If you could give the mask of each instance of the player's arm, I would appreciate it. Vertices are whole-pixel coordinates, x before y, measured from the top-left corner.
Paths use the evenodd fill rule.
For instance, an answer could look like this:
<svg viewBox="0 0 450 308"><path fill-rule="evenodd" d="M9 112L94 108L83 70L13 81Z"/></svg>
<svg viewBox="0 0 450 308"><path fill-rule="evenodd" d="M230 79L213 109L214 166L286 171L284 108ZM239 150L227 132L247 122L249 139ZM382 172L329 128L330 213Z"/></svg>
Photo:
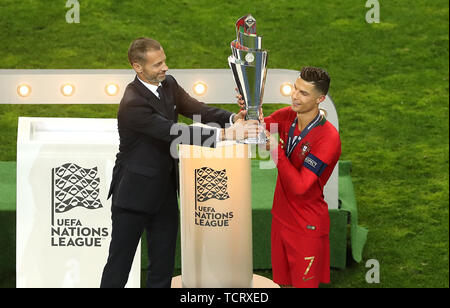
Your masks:
<svg viewBox="0 0 450 308"><path fill-rule="evenodd" d="M272 152L272 156L278 154L277 166L281 183L290 194L299 195L303 195L317 182L324 171L328 168L334 167L339 157L341 150L339 138L336 140L330 140L317 144L314 151L308 154L302 166L298 169L293 166L285 153L283 148L279 144L277 153Z"/></svg>
<svg viewBox="0 0 450 308"><path fill-rule="evenodd" d="M270 115L266 117L263 118L263 124L265 124L266 130L267 130L271 133L279 133L278 128L278 127L281 122L286 121L286 112L285 108L277 110Z"/></svg>

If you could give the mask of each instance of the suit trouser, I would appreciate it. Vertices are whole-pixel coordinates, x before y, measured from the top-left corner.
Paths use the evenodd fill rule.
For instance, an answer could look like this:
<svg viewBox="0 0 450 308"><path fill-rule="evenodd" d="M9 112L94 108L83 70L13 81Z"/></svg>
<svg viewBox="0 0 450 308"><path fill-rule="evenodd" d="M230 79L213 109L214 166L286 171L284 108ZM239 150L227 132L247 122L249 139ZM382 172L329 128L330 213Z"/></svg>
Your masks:
<svg viewBox="0 0 450 308"><path fill-rule="evenodd" d="M146 213L127 210L112 205L112 232L108 260L103 272L101 283L101 288L124 287L127 281L137 247L144 231L146 229L149 264L147 274L147 287L152 288L170 288L174 269L176 244L178 229L178 220L179 214L178 209L177 196L175 190L172 185L168 185L169 189L166 200L155 214L150 215Z"/></svg>

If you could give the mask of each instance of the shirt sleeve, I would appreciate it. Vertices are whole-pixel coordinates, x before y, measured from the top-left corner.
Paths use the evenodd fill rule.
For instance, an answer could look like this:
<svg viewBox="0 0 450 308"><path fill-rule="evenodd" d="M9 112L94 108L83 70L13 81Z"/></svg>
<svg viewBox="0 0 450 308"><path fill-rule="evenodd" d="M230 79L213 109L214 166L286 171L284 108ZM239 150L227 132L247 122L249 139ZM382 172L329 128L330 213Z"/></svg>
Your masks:
<svg viewBox="0 0 450 308"><path fill-rule="evenodd" d="M281 122L286 121L286 113L284 109L285 108L278 110L271 114L270 116L264 117L264 123L266 127L266 130L270 131L272 133L278 133L278 126Z"/></svg>
<svg viewBox="0 0 450 308"><path fill-rule="evenodd" d="M232 112L222 109L211 106L199 101L191 96L173 79L175 83L174 86L175 99L178 110L179 113L188 118L193 119L194 115L198 115L201 116L201 123L207 124L212 123L217 123L220 127L225 128L226 125L230 123Z"/></svg>
<svg viewBox="0 0 450 308"><path fill-rule="evenodd" d="M305 158L305 162L297 169L292 164L281 147L281 145L276 149L272 151L272 156L274 159L278 169L280 180L285 190L294 195L303 195L315 184L319 181L323 173L326 168L334 168L339 158L341 151L341 146L339 136L331 138L327 138L320 142L316 143L314 148L309 155ZM319 183L322 187L325 184L326 180ZM315 165L314 168L307 165Z"/></svg>
<svg viewBox="0 0 450 308"><path fill-rule="evenodd" d="M131 105L121 115L120 120L125 124L127 128L133 131L144 134L153 138L169 143L174 142L178 144L186 144L199 145L211 147L215 147L216 143L218 130L215 128L188 126L184 124L179 124L160 115L154 112L149 108L143 105Z"/></svg>

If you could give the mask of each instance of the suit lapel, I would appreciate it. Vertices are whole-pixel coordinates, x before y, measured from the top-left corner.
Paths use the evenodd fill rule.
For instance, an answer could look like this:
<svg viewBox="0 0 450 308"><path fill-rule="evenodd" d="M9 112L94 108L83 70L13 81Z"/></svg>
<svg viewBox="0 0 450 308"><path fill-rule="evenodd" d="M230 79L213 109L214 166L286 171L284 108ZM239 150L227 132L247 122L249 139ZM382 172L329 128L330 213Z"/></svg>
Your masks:
<svg viewBox="0 0 450 308"><path fill-rule="evenodd" d="M168 119L174 120L174 101L173 94L168 90L168 86L166 80L161 83L162 85L162 89L164 97L163 103L164 103L167 116L170 118Z"/></svg>
<svg viewBox="0 0 450 308"><path fill-rule="evenodd" d="M146 87L144 86L137 76L136 76L133 82L134 85L141 95L147 99L148 99L149 105L160 114L166 118L168 118L168 116L167 109L165 105L167 103L160 102L158 98ZM167 91L163 92L166 93Z"/></svg>

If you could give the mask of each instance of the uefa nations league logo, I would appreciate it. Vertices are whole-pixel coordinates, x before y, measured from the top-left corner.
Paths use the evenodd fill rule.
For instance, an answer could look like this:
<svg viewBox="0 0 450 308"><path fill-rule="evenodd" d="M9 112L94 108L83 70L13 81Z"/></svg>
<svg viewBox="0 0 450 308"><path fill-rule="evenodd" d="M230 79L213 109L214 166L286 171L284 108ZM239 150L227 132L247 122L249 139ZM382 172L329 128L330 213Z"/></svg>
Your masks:
<svg viewBox="0 0 450 308"><path fill-rule="evenodd" d="M220 170L215 170L211 168L207 167L203 167L199 169L195 169L196 198L196 201L200 202L204 202L210 199L226 200L226 199L230 198L227 189L227 184L228 178L226 173L226 169Z"/></svg>
<svg viewBox="0 0 450 308"><path fill-rule="evenodd" d="M220 170L216 170L209 167L203 167L195 170L194 180L195 184L195 224L202 227L228 227L234 215L233 211L220 211L213 206L208 200L215 199L219 201L224 201L231 198L227 190L228 184L228 178L226 169Z"/></svg>
<svg viewBox="0 0 450 308"><path fill-rule="evenodd" d="M93 210L103 208L102 204L99 197L100 180L97 167L90 168L83 168L73 163L67 163L52 169L52 211L50 235L51 235L51 246L62 247L74 246L81 247L101 247L102 240L109 236L108 227L103 226L86 224L85 215L79 212L73 214L65 214L74 208L83 208L89 210Z"/></svg>
<svg viewBox="0 0 450 308"><path fill-rule="evenodd" d="M89 169L83 168L73 163L67 163L63 165L52 169L53 189L53 206L56 213L66 212L75 207L83 207L87 209L97 209L103 207L99 199L99 188L100 180L98 176L98 172L97 167Z"/></svg>

